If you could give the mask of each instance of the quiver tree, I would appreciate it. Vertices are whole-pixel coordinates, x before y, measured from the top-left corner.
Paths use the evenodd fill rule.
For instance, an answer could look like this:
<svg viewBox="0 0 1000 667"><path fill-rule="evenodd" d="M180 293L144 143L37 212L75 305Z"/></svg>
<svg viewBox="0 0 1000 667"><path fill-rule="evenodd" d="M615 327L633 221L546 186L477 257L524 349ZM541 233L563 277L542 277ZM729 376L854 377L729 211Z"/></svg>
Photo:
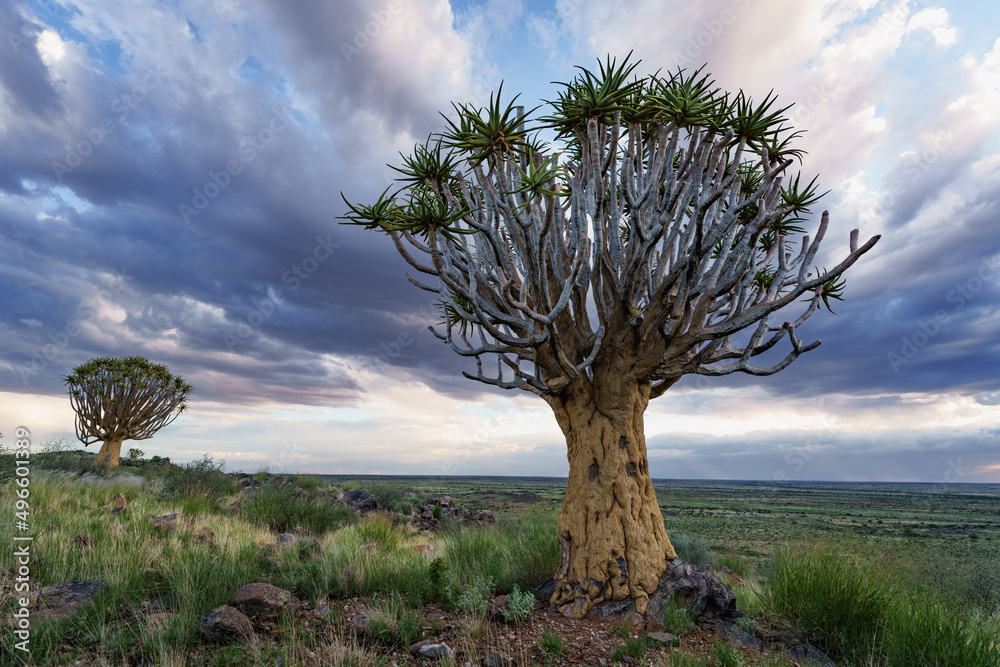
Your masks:
<svg viewBox="0 0 1000 667"><path fill-rule="evenodd" d="M476 372L465 376L490 385L536 393L549 403L566 438L570 470L558 528L561 553L553 601L565 615L579 617L600 601L632 598L641 613L673 552L650 478L642 421L647 404L686 375L775 374L821 341L803 344L796 331L822 304L842 297L842 274L878 241L877 235L859 246L857 229L850 233L848 255L830 270L816 270L814 261L829 224L825 210L815 236L803 235L797 253L791 247L818 198L816 179L785 178L791 164L804 153L791 145L797 136L771 94L758 104L743 93L723 93L699 72L635 78L627 57L621 66L610 60L595 73L584 69L549 103L552 113L530 128L532 111L500 102L501 90L485 109L459 105L446 130L402 158L398 192L385 191L372 205L348 204L347 222L386 232L403 258L419 273L437 280L406 277L419 288L439 295L444 319L432 332L459 354L476 360ZM774 349L779 356L762 365L754 358ZM776 313L788 306L800 306L791 316ZM488 371L483 357L496 361L495 373ZM547 147L541 140L545 131L556 140Z"/></svg>
<svg viewBox="0 0 1000 667"><path fill-rule="evenodd" d="M121 358L95 358L73 369L73 373L64 378L76 416L76 436L86 445L99 441L104 442L94 463L99 466L118 468L122 441L148 439L178 416L186 407L186 400L193 387L178 376L172 376L165 365L151 363L143 357L125 357Z"/></svg>

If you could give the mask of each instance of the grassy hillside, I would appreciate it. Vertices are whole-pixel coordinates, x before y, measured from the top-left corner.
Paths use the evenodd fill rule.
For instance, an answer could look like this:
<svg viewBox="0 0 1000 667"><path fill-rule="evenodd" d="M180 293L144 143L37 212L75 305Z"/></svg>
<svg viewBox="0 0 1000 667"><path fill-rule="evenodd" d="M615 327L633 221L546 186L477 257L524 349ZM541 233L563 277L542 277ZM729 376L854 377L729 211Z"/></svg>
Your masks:
<svg viewBox="0 0 1000 667"><path fill-rule="evenodd" d="M840 665L917 665L1000 666L1000 494L995 487L955 487L943 493L906 485L768 484L709 482L658 482L657 493L678 552L689 562L726 567L744 617L740 629L768 640L765 651L733 644L691 624L682 611L662 617L662 627L639 629L607 622L571 621L531 607L528 592L551 577L558 559L556 527L564 480L540 478L472 478L292 476L256 475L251 491L209 458L184 466L148 460L129 461L114 475L87 471L93 455L55 452L33 456L30 478L30 529L20 532L13 520L17 498L11 456L0 457L0 512L0 563L5 581L0 618L7 620L16 609L14 536L34 535L30 573L33 597L42 586L82 580L105 584L92 600L67 617L34 621L28 659L14 647L13 627L0 648L3 664L79 665L399 665L424 663L407 649L423 638L446 644L456 653L439 664L478 664L492 651L516 664L772 665L792 665L778 646L807 642L827 652ZM252 637L221 643L209 642L202 628L202 615L231 603L238 588L259 581L292 592L304 605L257 627ZM437 531L419 531L409 522L410 510L445 494L467 508L493 510L496 524L462 525L443 516ZM332 499L337 493L354 488L370 490L385 509L362 517ZM509 618L490 613L486 601L503 593L528 605ZM666 629L676 635L676 643L656 643L646 631ZM297 534L277 546L280 533Z"/></svg>

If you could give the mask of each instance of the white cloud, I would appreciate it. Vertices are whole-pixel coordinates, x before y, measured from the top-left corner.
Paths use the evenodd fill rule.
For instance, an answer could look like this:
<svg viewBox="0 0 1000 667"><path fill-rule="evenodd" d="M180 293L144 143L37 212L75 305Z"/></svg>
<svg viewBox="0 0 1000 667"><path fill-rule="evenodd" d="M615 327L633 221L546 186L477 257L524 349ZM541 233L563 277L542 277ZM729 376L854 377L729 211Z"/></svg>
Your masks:
<svg viewBox="0 0 1000 667"><path fill-rule="evenodd" d="M66 54L66 49L64 44L58 33L48 28L40 33L37 40L37 47L42 60L47 64L52 64L61 60Z"/></svg>
<svg viewBox="0 0 1000 667"><path fill-rule="evenodd" d="M926 30L931 32L936 44L940 46L949 46L957 42L957 30L949 24L949 18L947 10L943 8L927 8L918 12L911 17L907 25L907 32L918 30Z"/></svg>

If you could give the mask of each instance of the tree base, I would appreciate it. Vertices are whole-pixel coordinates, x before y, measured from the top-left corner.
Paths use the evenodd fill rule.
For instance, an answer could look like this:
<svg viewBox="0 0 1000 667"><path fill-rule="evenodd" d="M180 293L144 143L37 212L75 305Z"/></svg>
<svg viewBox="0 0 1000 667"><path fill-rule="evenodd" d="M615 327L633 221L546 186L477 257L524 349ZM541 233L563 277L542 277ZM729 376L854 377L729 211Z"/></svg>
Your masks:
<svg viewBox="0 0 1000 667"><path fill-rule="evenodd" d="M663 626L663 611L683 606L691 619L698 623L722 621L732 621L743 615L736 607L736 599L731 587L710 568L694 566L677 558L666 564L666 568L653 592L645 602L644 608L641 612L633 599L605 600L593 605L585 615L587 618L632 621L636 614L640 615L647 629ZM557 582L552 580L538 590L543 599L557 589ZM558 613L562 611L550 600L548 611Z"/></svg>
<svg viewBox="0 0 1000 667"><path fill-rule="evenodd" d="M120 457L120 452L123 440L109 440L104 442L94 462L95 467L110 469L115 469L119 467Z"/></svg>

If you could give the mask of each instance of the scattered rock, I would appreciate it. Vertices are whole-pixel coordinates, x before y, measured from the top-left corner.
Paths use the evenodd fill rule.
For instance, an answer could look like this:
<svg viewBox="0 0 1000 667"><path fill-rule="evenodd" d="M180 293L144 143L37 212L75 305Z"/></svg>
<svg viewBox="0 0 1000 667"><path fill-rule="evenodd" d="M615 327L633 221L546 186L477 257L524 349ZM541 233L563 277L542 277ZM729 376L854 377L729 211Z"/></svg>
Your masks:
<svg viewBox="0 0 1000 667"><path fill-rule="evenodd" d="M121 514L128 505L128 501L124 493L118 493L113 499L113 506L109 511L109 515L116 516Z"/></svg>
<svg viewBox="0 0 1000 667"><path fill-rule="evenodd" d="M320 602L317 606L313 611L314 616L318 619L326 619L331 615L332 611L326 602Z"/></svg>
<svg viewBox="0 0 1000 667"><path fill-rule="evenodd" d="M480 663L482 667L513 667L513 661L508 657L502 654L494 652L489 652L482 659Z"/></svg>
<svg viewBox="0 0 1000 667"><path fill-rule="evenodd" d="M320 667L320 663L315 653L300 643L299 643L294 646L292 653L293 659L299 662L304 667Z"/></svg>
<svg viewBox="0 0 1000 667"><path fill-rule="evenodd" d="M275 545L268 545L279 548L289 545L298 545L299 548L298 553L300 559L304 559L313 556L322 557L324 553L321 546L316 540L293 533L284 533L279 536Z"/></svg>
<svg viewBox="0 0 1000 667"><path fill-rule="evenodd" d="M505 622L506 619L503 613L508 607L509 603L509 599L507 595L502 595L490 599L487 604L487 612L489 617L496 622Z"/></svg>
<svg viewBox="0 0 1000 667"><path fill-rule="evenodd" d="M174 522L175 522L178 517L178 513L169 514L151 518L154 525L162 533L168 534L176 532L177 528Z"/></svg>
<svg viewBox="0 0 1000 667"><path fill-rule="evenodd" d="M715 626L716 635L730 639L731 643L737 647L750 646L759 650L764 650L764 642L757 636L742 629L734 624L723 621L718 621Z"/></svg>
<svg viewBox="0 0 1000 667"><path fill-rule="evenodd" d="M536 598L546 606L548 606L550 600L557 587L557 583L555 579L551 579L535 588L535 592Z"/></svg>
<svg viewBox="0 0 1000 667"><path fill-rule="evenodd" d="M93 541L90 536L83 534L76 534L71 539L74 546L83 550L90 549L93 545Z"/></svg>
<svg viewBox="0 0 1000 667"><path fill-rule="evenodd" d="M31 615L33 621L45 618L54 619L64 618L76 613L81 606L93 605L92 598L106 586L103 581L75 581L44 587L39 591L35 601L37 608Z"/></svg>
<svg viewBox="0 0 1000 667"><path fill-rule="evenodd" d="M434 639L427 639L416 642L409 647L409 652L412 656L417 657L420 655L420 650L426 646L432 645L438 642Z"/></svg>
<svg viewBox="0 0 1000 667"><path fill-rule="evenodd" d="M735 596L731 587L710 569L691 565L678 558L667 564L667 568L662 576L656 589L650 597L645 614L647 622L658 625L662 608L666 605L674 605L676 600L682 602L690 615L699 621L713 621L719 619L730 619L738 617Z"/></svg>
<svg viewBox="0 0 1000 667"><path fill-rule="evenodd" d="M812 663L821 667L836 667L836 664L823 652L809 644L801 644L785 651L783 655L787 658L798 661L799 660L809 661Z"/></svg>
<svg viewBox="0 0 1000 667"><path fill-rule="evenodd" d="M245 614L236 608L227 605L223 605L204 614L201 619L202 630L208 640L219 643L226 643L238 638L252 636L253 630L251 622Z"/></svg>
<svg viewBox="0 0 1000 667"><path fill-rule="evenodd" d="M266 620L274 619L289 610L293 611L301 603L288 591L266 583L252 583L242 587L233 595L233 604L253 619Z"/></svg>
<svg viewBox="0 0 1000 667"><path fill-rule="evenodd" d="M370 625L370 617L367 613L363 612L354 616L348 620L349 625L359 632L367 632Z"/></svg>
<svg viewBox="0 0 1000 667"><path fill-rule="evenodd" d="M446 658L454 659L455 655L455 651L444 643L438 644L429 644L420 648L418 652L418 656L424 658L434 660L438 660Z"/></svg>
<svg viewBox="0 0 1000 667"><path fill-rule="evenodd" d="M606 600L594 606L587 615L589 618L602 619L623 618L631 613L633 609L633 603L631 599L627 598L623 600Z"/></svg>
<svg viewBox="0 0 1000 667"><path fill-rule="evenodd" d="M81 598L92 598L98 593L105 588L106 584L102 581L98 580L93 580L87 581L81 580L43 587L39 592L40 600L49 606L60 603L58 601L61 596L70 595L75 595Z"/></svg>
<svg viewBox="0 0 1000 667"><path fill-rule="evenodd" d="M648 639L660 645L671 647L679 645L679 638L670 633L662 632L651 632L646 635Z"/></svg>
<svg viewBox="0 0 1000 667"><path fill-rule="evenodd" d="M338 501L349 506L354 511L361 513L365 513L382 510L382 506L378 503L377 499L368 492L361 489L354 489L341 494L337 498Z"/></svg>
<svg viewBox="0 0 1000 667"><path fill-rule="evenodd" d="M255 482L252 476L246 473L236 473L234 476L234 482L237 487L247 487L254 486Z"/></svg>
<svg viewBox="0 0 1000 667"><path fill-rule="evenodd" d="M495 517L492 511L483 509L475 510L470 511L469 515L465 518L465 522L470 523L477 523L481 524L486 523L495 523Z"/></svg>
<svg viewBox="0 0 1000 667"><path fill-rule="evenodd" d="M452 497L446 496L441 498L431 499L424 507L411 509L411 524L421 530L436 530L440 528L440 521L446 517L459 523L474 524L495 523L495 516L491 510L476 510L470 511L462 505L455 505ZM436 510L439 516L434 516Z"/></svg>

